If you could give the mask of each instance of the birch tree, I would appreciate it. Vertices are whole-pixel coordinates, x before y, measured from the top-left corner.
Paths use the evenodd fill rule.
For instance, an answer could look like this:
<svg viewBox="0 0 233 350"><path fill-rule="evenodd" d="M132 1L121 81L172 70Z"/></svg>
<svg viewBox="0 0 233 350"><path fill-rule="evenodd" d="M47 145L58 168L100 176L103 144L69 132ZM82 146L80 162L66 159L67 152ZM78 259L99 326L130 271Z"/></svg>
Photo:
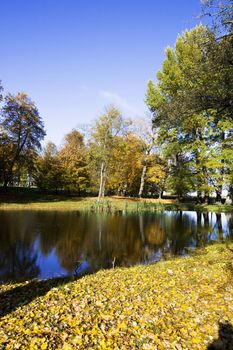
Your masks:
<svg viewBox="0 0 233 350"><path fill-rule="evenodd" d="M124 120L120 112L115 106L110 106L106 108L104 115L103 113L96 122L91 136L90 143L90 156L91 160L95 162L97 166L99 173L99 188L98 199L104 197L105 193L108 175L108 169L109 163L111 159L114 142L116 137L124 131L128 123Z"/></svg>
<svg viewBox="0 0 233 350"><path fill-rule="evenodd" d="M138 197L142 197L145 185L146 176L148 169L149 162L150 156L152 152L155 148L156 134L156 130L153 126L151 118L148 115L147 117L143 119L143 118L135 120L133 130L134 128L134 132L139 138L143 143L143 148L142 169L141 176L140 185L138 193Z"/></svg>

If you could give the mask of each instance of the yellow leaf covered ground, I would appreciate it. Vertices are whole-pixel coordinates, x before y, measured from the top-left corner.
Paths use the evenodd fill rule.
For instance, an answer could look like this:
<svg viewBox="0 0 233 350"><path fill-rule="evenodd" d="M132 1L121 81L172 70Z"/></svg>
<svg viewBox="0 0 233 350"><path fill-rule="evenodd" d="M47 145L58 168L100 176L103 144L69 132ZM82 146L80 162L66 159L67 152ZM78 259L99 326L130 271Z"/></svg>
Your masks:
<svg viewBox="0 0 233 350"><path fill-rule="evenodd" d="M130 268L117 268L113 270L104 271L64 284L54 284L53 281L31 282L15 285L0 285L0 349L127 349L172 349L176 350L187 349L207 349L210 343L218 344L218 349L233 349L233 342L232 329L229 323L233 324L233 252L222 245L214 245L202 250L196 255L187 258L180 258L147 266L138 266ZM221 337L224 328L228 332ZM219 337L219 327L221 339L217 341Z"/></svg>

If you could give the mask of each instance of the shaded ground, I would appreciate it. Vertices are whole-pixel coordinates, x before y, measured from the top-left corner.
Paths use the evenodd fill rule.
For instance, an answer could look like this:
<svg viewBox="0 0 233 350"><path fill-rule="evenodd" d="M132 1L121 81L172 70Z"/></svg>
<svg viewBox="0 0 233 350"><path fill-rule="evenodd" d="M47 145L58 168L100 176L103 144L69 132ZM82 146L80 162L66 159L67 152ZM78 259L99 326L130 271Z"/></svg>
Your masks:
<svg viewBox="0 0 233 350"><path fill-rule="evenodd" d="M233 326L228 321L222 322L224 323L219 322L219 329L218 333L219 335L218 339L216 339L208 346L208 350L221 350L219 349L228 350L232 350L233 346Z"/></svg>
<svg viewBox="0 0 233 350"><path fill-rule="evenodd" d="M41 202L47 202L73 200L75 200L82 199L76 195L72 195L67 192L62 191L64 192L57 193L54 191L44 192L38 189L34 188L12 187L13 188L10 187L5 190L1 188L0 191L0 203L16 203L23 204Z"/></svg>
<svg viewBox="0 0 233 350"><path fill-rule="evenodd" d="M223 245L214 245L202 250L196 255L186 258L180 258L147 266L140 266L122 269L118 268L97 273L72 282L63 281L61 285L54 280L10 285L1 285L0 290L1 310L2 316L0 320L0 349L141 349L166 350L199 349L221 349L232 350L233 298L233 269L232 265L233 255L232 251Z"/></svg>
<svg viewBox="0 0 233 350"><path fill-rule="evenodd" d="M44 296L50 289L67 284L67 283L76 279L75 277L69 277L65 278L57 278L46 280L40 280L42 281L34 280L30 281L23 284L19 284L11 285L11 288L6 288L6 291L3 287L3 292L0 288L0 317L6 316L14 311L19 307L21 307L30 303L36 298L39 297Z"/></svg>

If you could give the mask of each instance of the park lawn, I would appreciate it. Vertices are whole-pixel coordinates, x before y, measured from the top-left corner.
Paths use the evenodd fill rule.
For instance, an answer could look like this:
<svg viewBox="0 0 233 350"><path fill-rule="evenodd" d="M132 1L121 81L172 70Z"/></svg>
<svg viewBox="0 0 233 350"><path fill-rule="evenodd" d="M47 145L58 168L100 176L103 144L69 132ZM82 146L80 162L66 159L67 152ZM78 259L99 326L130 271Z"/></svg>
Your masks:
<svg viewBox="0 0 233 350"><path fill-rule="evenodd" d="M217 341L219 328L228 330L223 340L225 343L233 341L231 328L227 322L233 324L233 256L232 245L228 247L218 244L200 250L190 257L177 258L146 266L139 266L128 268L117 268L109 270L102 270L95 274L72 280L67 283L52 280L27 282L20 284L9 284L0 286L0 349L129 349L162 349L166 350L197 349L206 349L209 344Z"/></svg>
<svg viewBox="0 0 233 350"><path fill-rule="evenodd" d="M163 199L129 198L113 196L114 197L106 197L98 201L96 197L76 197L72 198L61 196L51 196L41 196L37 197L33 196L28 198L23 196L14 198L10 197L0 197L0 210L55 210L62 211L66 210L71 211L85 211L100 212L98 211L109 212L121 211L128 212L149 212L167 210L183 210L181 211L189 210L193 211L194 210L202 212L206 211L217 212L233 212L233 205L212 205L189 203L180 203L173 199Z"/></svg>

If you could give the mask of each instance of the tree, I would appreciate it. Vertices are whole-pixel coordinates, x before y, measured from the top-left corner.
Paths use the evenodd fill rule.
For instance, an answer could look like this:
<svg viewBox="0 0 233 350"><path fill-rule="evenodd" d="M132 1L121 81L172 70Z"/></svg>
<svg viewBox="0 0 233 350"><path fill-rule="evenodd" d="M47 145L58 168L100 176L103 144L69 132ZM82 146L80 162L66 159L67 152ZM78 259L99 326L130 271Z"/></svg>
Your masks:
<svg viewBox="0 0 233 350"><path fill-rule="evenodd" d="M59 159L63 168L64 180L64 187L71 190L75 190L81 193L85 192L88 188L89 184L89 176L87 162L87 154L86 149L84 143L83 135L76 130L73 130L65 136L65 141L63 146L61 150L59 151L58 156Z"/></svg>
<svg viewBox="0 0 233 350"><path fill-rule="evenodd" d="M209 34L206 28L201 26L194 28L191 32L186 32L178 38L174 49L168 48L166 51L166 58L163 64L163 69L157 73L158 82L157 86L150 81L148 85L147 98L146 102L151 110L154 114L154 127L158 128L159 138L160 143L163 144L166 155L172 167L169 177L171 181L171 173L176 177L176 184L179 177L184 175L185 174L190 175L191 171L187 171L188 161L195 157L197 179L199 179L199 175L202 171L200 163L200 154L201 150L204 146L204 137L203 132L208 132L208 126L205 115L197 112L188 107L184 106L188 99L187 92L202 82L199 78L198 68L202 61L203 57L202 46ZM186 158L185 164L186 170L182 175L180 171L179 159L183 159ZM199 140L198 144L194 147L194 140ZM186 152L190 152L189 157L185 157Z"/></svg>
<svg viewBox="0 0 233 350"><path fill-rule="evenodd" d="M202 16L209 17L212 19L213 29L221 35L228 36L232 35L233 31L233 1L231 0L201 0L202 8Z"/></svg>
<svg viewBox="0 0 233 350"><path fill-rule="evenodd" d="M144 156L143 152L145 145L143 141L136 135L130 132L125 135L121 136L117 136L114 141L112 152L112 156L109 164L109 168L108 187L110 191L119 195L127 195L136 196L138 193L138 189L140 185L140 180L142 169L142 164Z"/></svg>
<svg viewBox="0 0 233 350"><path fill-rule="evenodd" d="M146 176L148 169L149 161L151 157L150 156L153 150L155 150L156 142L156 130L153 126L153 125L152 121L150 117L148 119L148 117L144 119L138 119L134 121L134 130L137 136L142 140L143 144L143 153L142 168L140 184L138 195L140 197L142 196L144 189Z"/></svg>
<svg viewBox="0 0 233 350"><path fill-rule="evenodd" d="M181 154L182 155L176 154L176 162L172 164L171 165L166 184L168 188L178 196L178 200L182 198L194 189L193 182L193 180L191 170L189 166L187 158Z"/></svg>
<svg viewBox="0 0 233 350"><path fill-rule="evenodd" d="M20 167L20 160L23 156L28 158L32 153L32 151L37 151L41 149L40 141L44 139L45 133L43 122L35 105L25 93L19 93L15 96L10 94L5 97L5 103L2 109L0 122L3 132L3 136L1 140L1 148L4 147L4 159L1 158L1 163L3 167L2 174L4 187L6 187L13 178L15 167Z"/></svg>
<svg viewBox="0 0 233 350"><path fill-rule="evenodd" d="M212 185L216 191L220 192L224 181L224 174L228 171L224 159L224 149L228 148L231 131L232 106L233 76L227 60L231 59L233 46L229 44L230 37L217 42L213 34L205 27L199 26L184 34L178 38L174 49L168 48L166 52L166 58L163 64L163 69L157 75L158 81L157 85L149 81L146 101L154 116L154 126L159 128L159 137L162 143L169 147L169 143L179 144L186 159L185 165L190 167L188 174L192 174L194 183L198 192L199 198L203 191L210 192L208 188ZM218 153L218 163L222 165L215 168L210 166L216 145L222 150ZM219 180L214 182L208 179L209 175Z"/></svg>
<svg viewBox="0 0 233 350"><path fill-rule="evenodd" d="M57 149L54 143L48 142L46 146L43 151L43 154L37 157L35 164L35 168L34 177L35 183L40 189L45 190L56 190L63 187L64 180L63 179L63 170L59 160L57 156Z"/></svg>
<svg viewBox="0 0 233 350"><path fill-rule="evenodd" d="M125 130L127 124L122 117L121 113L117 108L113 106L106 107L106 109L104 114L100 116L95 125L91 136L90 143L90 158L96 165L99 170L100 177L100 181L98 198L104 197L108 175L108 170L109 165L112 155L113 145L116 137Z"/></svg>
<svg viewBox="0 0 233 350"><path fill-rule="evenodd" d="M6 173L6 168L7 156L12 152L11 147L12 149L12 146L9 141L9 139L4 129L2 128L0 131L0 182L3 183L6 176L5 171Z"/></svg>
<svg viewBox="0 0 233 350"><path fill-rule="evenodd" d="M151 154L147 161L148 168L147 172L145 188L145 193L148 195L153 195L151 196L158 195L160 199L165 188L165 185L167 177L167 168L165 160L160 156L157 154Z"/></svg>

